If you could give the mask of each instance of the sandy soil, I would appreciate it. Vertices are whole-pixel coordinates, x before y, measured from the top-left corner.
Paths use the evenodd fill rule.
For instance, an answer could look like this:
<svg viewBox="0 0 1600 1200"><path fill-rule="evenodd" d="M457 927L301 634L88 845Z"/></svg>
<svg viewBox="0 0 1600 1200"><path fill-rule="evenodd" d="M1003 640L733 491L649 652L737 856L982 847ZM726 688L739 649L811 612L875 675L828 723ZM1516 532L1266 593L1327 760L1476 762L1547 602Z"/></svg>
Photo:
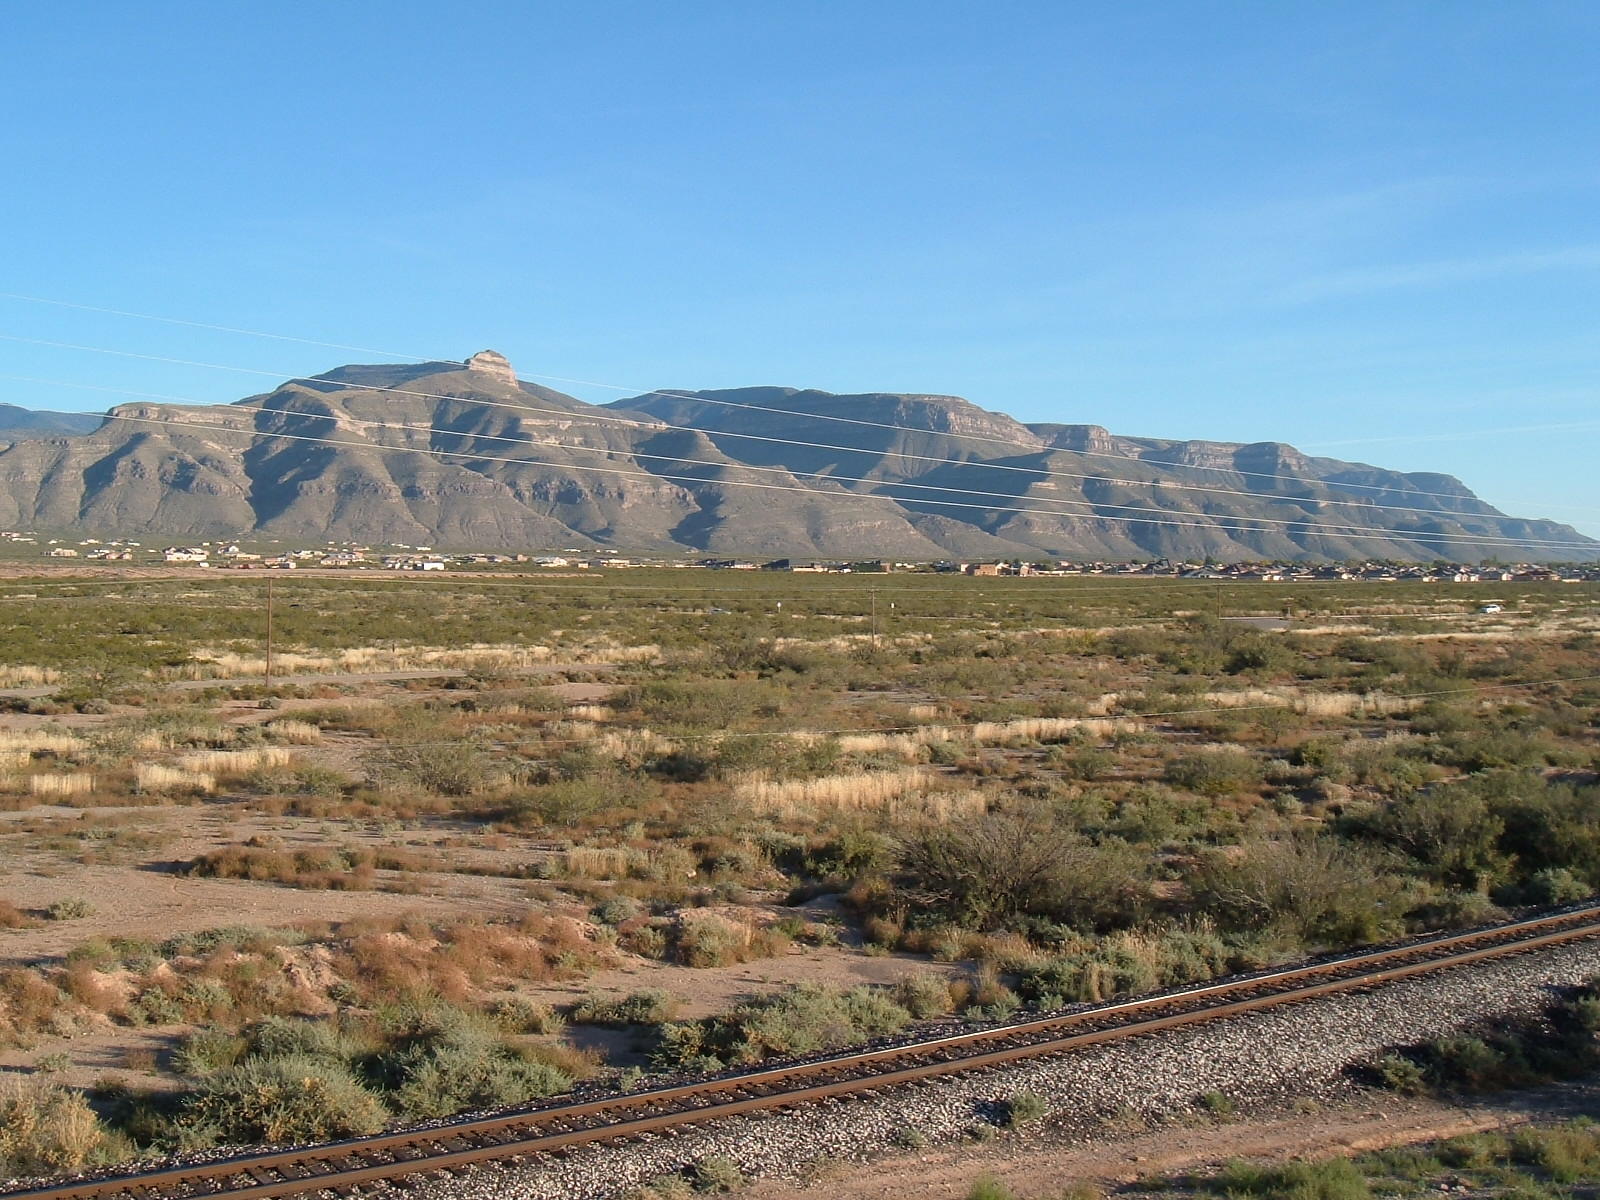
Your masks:
<svg viewBox="0 0 1600 1200"><path fill-rule="evenodd" d="M1053 1195L1075 1181L1091 1181L1108 1188L1135 1185L1141 1180L1198 1170L1237 1158L1279 1159L1346 1154L1426 1141L1533 1121L1556 1121L1600 1113L1600 1082L1585 1082L1462 1102L1365 1093L1342 1105L1305 1112L1266 1112L1224 1121L1191 1121L1138 1130L1113 1130L1077 1142L1041 1137L1029 1145L1006 1140L986 1145L961 1145L895 1156L864 1165L829 1168L805 1186L768 1180L740 1193L752 1200L812 1200L819 1196L881 1200L960 1200L979 1176L994 1176L1025 1198Z"/></svg>

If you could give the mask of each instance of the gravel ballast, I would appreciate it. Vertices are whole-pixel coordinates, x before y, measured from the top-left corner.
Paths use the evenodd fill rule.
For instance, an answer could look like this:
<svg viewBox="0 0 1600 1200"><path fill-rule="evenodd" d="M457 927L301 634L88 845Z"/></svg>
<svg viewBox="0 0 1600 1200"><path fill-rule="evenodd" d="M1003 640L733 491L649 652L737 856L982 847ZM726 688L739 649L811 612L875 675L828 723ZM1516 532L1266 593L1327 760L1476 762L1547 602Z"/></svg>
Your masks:
<svg viewBox="0 0 1600 1200"><path fill-rule="evenodd" d="M1010 1096L1030 1091L1044 1098L1057 1134L1086 1136L1115 1115L1148 1118L1194 1108L1200 1095L1217 1091L1244 1108L1292 1096L1330 1097L1352 1090L1345 1068L1390 1046L1423 1040L1493 1017L1538 1013L1554 1000L1554 989L1578 984L1600 973L1600 943L1585 942L1448 972L1120 1043L1092 1047L1056 1058L988 1070L872 1096L819 1103L795 1111L730 1119L621 1145L588 1147L515 1165L491 1165L450 1178L411 1182L406 1194L428 1200L607 1200L713 1155L730 1159L748 1176L800 1178L812 1164L861 1161L901 1145L912 1131L931 1142L955 1139L996 1120Z"/></svg>

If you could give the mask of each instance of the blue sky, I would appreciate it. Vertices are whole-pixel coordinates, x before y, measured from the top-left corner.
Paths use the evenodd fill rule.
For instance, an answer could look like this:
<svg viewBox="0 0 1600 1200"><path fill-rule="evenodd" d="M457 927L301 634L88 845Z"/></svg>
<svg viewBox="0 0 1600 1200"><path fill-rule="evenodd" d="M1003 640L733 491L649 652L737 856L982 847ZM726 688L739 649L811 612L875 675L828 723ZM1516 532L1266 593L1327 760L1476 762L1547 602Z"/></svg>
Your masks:
<svg viewBox="0 0 1600 1200"><path fill-rule="evenodd" d="M1405 469L1448 471L1516 514L1557 517L1600 536L1600 87L1600 5L1573 3L927 3L656 4L170 3L9 5L0 188L0 290L438 358L497 347L523 372L619 386L557 385L593 401L661 386L784 385L955 393L1030 420L1092 422L1132 434L1277 441ZM0 297L0 334L260 369L257 376L0 340L0 374L222 401L368 354L157 324ZM101 408L126 396L0 377L0 400L49 408Z"/></svg>

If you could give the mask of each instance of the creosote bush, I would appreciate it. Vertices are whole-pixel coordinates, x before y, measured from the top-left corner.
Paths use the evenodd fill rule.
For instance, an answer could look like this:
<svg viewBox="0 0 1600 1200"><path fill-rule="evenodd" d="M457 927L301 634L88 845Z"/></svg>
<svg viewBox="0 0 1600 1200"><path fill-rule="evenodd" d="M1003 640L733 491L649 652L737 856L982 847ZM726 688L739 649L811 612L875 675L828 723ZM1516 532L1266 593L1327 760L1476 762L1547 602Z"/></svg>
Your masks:
<svg viewBox="0 0 1600 1200"><path fill-rule="evenodd" d="M52 1082L34 1077L7 1076L0 1079L0 1177L39 1175L75 1170L103 1159L107 1151L112 1149L112 1141L81 1093Z"/></svg>
<svg viewBox="0 0 1600 1200"><path fill-rule="evenodd" d="M731 1012L699 1020L663 1025L654 1061L663 1069L718 1070L725 1066L754 1063L769 1058L802 1055L850 1045L896 1032L911 1021L911 1014L882 990L866 986L843 990L817 985L800 985L790 990L747 1002Z"/></svg>

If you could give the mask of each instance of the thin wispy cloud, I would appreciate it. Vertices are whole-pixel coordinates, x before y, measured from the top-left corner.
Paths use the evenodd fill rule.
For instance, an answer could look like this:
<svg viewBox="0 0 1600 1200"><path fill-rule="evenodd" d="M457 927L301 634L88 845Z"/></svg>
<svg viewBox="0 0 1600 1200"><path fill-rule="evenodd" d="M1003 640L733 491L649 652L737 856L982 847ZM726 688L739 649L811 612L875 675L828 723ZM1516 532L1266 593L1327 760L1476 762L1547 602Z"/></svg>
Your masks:
<svg viewBox="0 0 1600 1200"><path fill-rule="evenodd" d="M1363 268L1331 273L1299 281L1284 290L1284 299L1294 304L1339 297L1408 289L1429 289L1494 279L1560 272L1582 272L1600 269L1600 245L1586 244L1550 250Z"/></svg>
<svg viewBox="0 0 1600 1200"><path fill-rule="evenodd" d="M1424 434L1314 442L1304 443L1302 449L1367 445L1469 440L1482 437L1547 432L1600 429L1600 421L1537 424L1453 432L1429 432Z"/></svg>

